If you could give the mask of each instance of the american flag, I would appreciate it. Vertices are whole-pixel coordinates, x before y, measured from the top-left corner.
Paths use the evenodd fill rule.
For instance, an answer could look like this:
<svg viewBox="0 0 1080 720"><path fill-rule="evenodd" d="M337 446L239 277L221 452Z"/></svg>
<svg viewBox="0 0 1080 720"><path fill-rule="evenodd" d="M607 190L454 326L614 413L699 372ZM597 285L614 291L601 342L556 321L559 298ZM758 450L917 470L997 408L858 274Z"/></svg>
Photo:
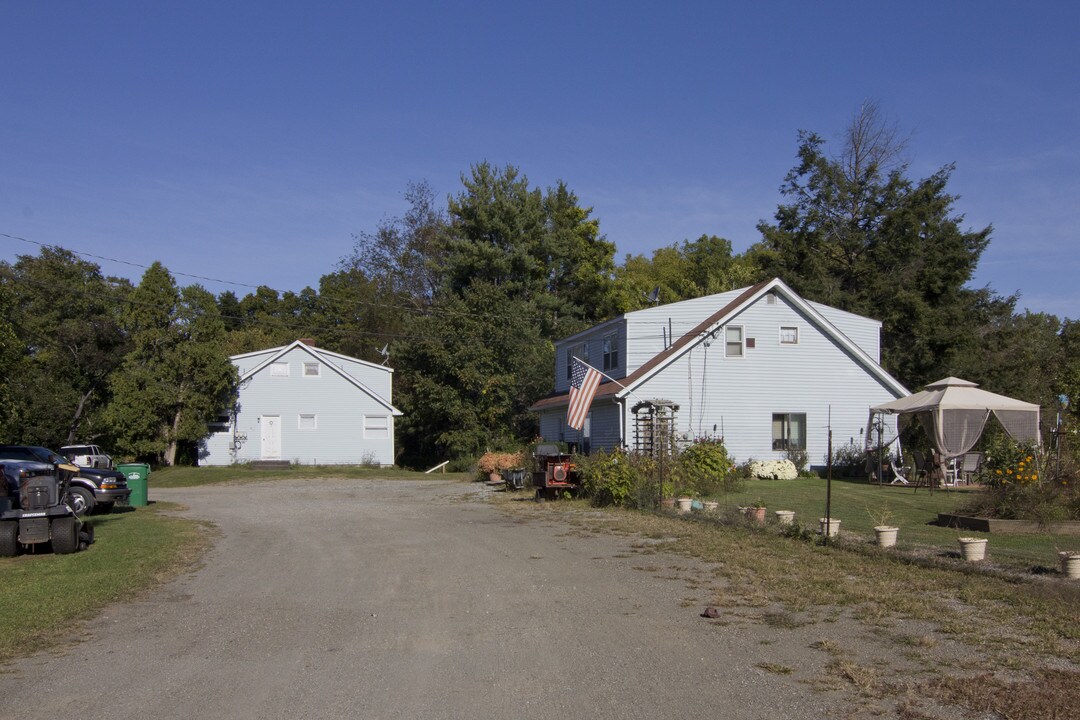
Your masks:
<svg viewBox="0 0 1080 720"><path fill-rule="evenodd" d="M595 394L601 379L601 373L575 357L572 362L571 381L567 419L567 425L576 430L581 430Z"/></svg>

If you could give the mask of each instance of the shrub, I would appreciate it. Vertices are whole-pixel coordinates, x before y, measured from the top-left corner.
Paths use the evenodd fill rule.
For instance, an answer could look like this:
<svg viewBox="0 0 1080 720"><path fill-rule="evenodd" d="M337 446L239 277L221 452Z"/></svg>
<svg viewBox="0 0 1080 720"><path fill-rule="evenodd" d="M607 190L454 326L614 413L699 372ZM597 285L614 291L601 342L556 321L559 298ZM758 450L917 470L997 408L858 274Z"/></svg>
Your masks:
<svg viewBox="0 0 1080 720"><path fill-rule="evenodd" d="M741 489L741 481L733 472L735 468L721 439L707 439L698 440L681 451L673 466L672 478L677 491L703 496L726 492L733 492Z"/></svg>
<svg viewBox="0 0 1080 720"><path fill-rule="evenodd" d="M786 460L790 461L796 468L797 475L803 475L806 471L809 459L808 453L805 449L793 448L789 448L784 454Z"/></svg>
<svg viewBox="0 0 1080 720"><path fill-rule="evenodd" d="M755 461L750 464L749 471L752 477L760 479L773 479L777 480L786 479L794 479L798 477L798 473L794 464L788 460L773 460L769 461Z"/></svg>
<svg viewBox="0 0 1080 720"><path fill-rule="evenodd" d="M866 469L866 454L864 448L852 441L844 445L832 448L832 466L835 475L846 477L855 477L864 476ZM826 454L825 463L829 463L829 458Z"/></svg>
<svg viewBox="0 0 1080 720"><path fill-rule="evenodd" d="M477 462L477 471L481 474L486 475L492 473L510 469L523 467L525 460L524 452L519 451L514 453L498 452L486 452Z"/></svg>
<svg viewBox="0 0 1080 720"><path fill-rule="evenodd" d="M1076 467L1070 462L1059 463L1050 460L1042 449L1031 445L1019 444L1001 433L988 439L984 447L985 459L977 479L986 489L962 507L958 511L979 516L1034 521L1043 526L1066 520L1080 520L1080 492L1075 481L1077 476Z"/></svg>
<svg viewBox="0 0 1080 720"><path fill-rule="evenodd" d="M650 458L616 449L608 452L602 450L593 455L576 457L575 462L586 495L592 498L593 503L600 506L611 505L635 508L652 507L659 491L654 476L654 465Z"/></svg>

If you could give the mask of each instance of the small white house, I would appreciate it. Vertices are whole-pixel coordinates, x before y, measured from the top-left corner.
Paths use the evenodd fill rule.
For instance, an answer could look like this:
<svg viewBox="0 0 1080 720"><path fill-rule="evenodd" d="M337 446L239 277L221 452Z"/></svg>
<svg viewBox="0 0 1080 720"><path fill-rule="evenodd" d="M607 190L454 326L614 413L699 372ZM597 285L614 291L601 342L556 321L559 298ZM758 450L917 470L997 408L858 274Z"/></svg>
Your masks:
<svg viewBox="0 0 1080 720"><path fill-rule="evenodd" d="M300 464L371 464L391 467L394 463L394 419L402 413L391 404L393 369L315 347L310 341L298 340L289 345L230 357L239 372L239 396L235 417L221 417L201 446L199 462L203 465L221 465L258 460L285 460Z"/></svg>
<svg viewBox="0 0 1080 720"><path fill-rule="evenodd" d="M543 438L572 443L583 449L636 447L634 406L643 401L665 400L678 406L674 428L677 438L721 437L736 461L782 459L789 448L806 450L811 465L824 464L831 427L834 447L851 442L862 444L869 407L910 394L880 366L880 322L801 298L778 278L750 287L627 313L556 343L556 383L554 393L529 408L538 414ZM604 373L581 432L566 426L571 361L575 356Z"/></svg>

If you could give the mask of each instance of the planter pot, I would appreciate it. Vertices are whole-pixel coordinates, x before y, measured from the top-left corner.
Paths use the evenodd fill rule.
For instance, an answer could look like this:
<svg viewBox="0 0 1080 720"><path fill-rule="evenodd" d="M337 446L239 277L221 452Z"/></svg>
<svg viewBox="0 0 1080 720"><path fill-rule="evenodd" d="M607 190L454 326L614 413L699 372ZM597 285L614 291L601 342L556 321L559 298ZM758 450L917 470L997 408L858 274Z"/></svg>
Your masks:
<svg viewBox="0 0 1080 720"><path fill-rule="evenodd" d="M788 510L777 510L775 514L777 521L780 525L789 525L793 524L795 512Z"/></svg>
<svg viewBox="0 0 1080 720"><path fill-rule="evenodd" d="M827 537L833 537L838 536L841 520L834 518L828 519L824 518L819 519L820 532Z"/></svg>
<svg viewBox="0 0 1080 720"><path fill-rule="evenodd" d="M489 481L493 483L502 482L502 478L501 473L497 471L489 472Z"/></svg>
<svg viewBox="0 0 1080 720"><path fill-rule="evenodd" d="M704 501L703 504L705 512L714 514L718 511L719 503L716 501Z"/></svg>
<svg viewBox="0 0 1080 720"><path fill-rule="evenodd" d="M876 526L874 529L878 546L883 547L892 547L896 545L898 531L898 527L882 526Z"/></svg>
<svg viewBox="0 0 1080 720"><path fill-rule="evenodd" d="M1060 566L1062 574L1069 579L1080 579L1080 552L1061 551L1059 555Z"/></svg>
<svg viewBox="0 0 1080 720"><path fill-rule="evenodd" d="M678 509L678 513L689 513L691 510L693 501L692 498L686 497L682 497L677 499Z"/></svg>
<svg viewBox="0 0 1080 720"><path fill-rule="evenodd" d="M976 562L984 559L987 545L987 539L983 538L967 538L961 537L959 540L963 559L968 562Z"/></svg>
<svg viewBox="0 0 1080 720"><path fill-rule="evenodd" d="M766 512L766 508L762 507L747 507L744 511L746 517L753 522L764 524Z"/></svg>
<svg viewBox="0 0 1080 720"><path fill-rule="evenodd" d="M661 498L661 507L668 509L674 509L676 502L674 498Z"/></svg>

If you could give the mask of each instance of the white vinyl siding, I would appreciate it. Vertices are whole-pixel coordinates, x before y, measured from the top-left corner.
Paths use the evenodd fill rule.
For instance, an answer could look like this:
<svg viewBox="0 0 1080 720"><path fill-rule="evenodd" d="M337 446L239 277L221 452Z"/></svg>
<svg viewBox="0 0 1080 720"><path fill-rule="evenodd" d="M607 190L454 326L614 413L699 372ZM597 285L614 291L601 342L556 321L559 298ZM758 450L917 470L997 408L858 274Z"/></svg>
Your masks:
<svg viewBox="0 0 1080 720"><path fill-rule="evenodd" d="M298 417L298 430L317 430L317 416L314 414L300 414Z"/></svg>

